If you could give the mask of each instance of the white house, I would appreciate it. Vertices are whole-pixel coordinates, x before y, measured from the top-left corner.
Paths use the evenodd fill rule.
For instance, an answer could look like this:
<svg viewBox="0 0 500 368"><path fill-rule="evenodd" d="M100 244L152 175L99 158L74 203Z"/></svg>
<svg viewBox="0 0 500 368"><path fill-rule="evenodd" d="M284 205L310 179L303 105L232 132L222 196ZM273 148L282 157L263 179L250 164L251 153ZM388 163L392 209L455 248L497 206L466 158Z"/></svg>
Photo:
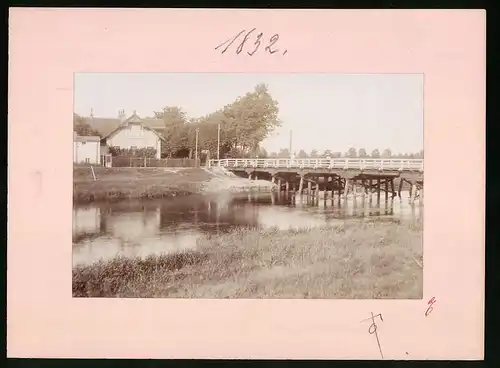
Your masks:
<svg viewBox="0 0 500 368"><path fill-rule="evenodd" d="M97 136L78 136L74 131L73 152L73 159L74 163L81 163L100 164L100 142L101 138Z"/></svg>
<svg viewBox="0 0 500 368"><path fill-rule="evenodd" d="M157 131L144 123L134 111L134 114L120 123L121 124L103 137L102 140L108 147L118 147L122 149L132 149L151 148L156 150L156 158L161 159L161 142L165 140Z"/></svg>

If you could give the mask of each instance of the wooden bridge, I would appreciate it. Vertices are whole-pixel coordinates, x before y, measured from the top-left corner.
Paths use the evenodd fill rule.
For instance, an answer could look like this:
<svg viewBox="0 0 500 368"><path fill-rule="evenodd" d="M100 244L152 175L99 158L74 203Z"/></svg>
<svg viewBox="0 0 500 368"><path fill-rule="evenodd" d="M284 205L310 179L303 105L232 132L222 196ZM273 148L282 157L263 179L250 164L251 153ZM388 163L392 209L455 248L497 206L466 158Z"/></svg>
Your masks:
<svg viewBox="0 0 500 368"><path fill-rule="evenodd" d="M288 159L277 158L269 159L251 159L236 158L232 159L211 160L207 163L209 167L221 167L240 176L247 175L250 180L255 179L270 180L278 185L279 190L292 191L302 195L305 190L308 195L318 195L323 190L325 199L330 190L332 198L336 193L345 197L351 192L355 197L357 189L362 188L362 194L375 193L380 200L380 192L385 192L386 201L389 195L401 197L401 191L405 185L409 187L410 199L411 204L418 197L423 198L423 183L424 159L368 158L326 158ZM399 185L397 193L394 189L394 180L397 180ZM303 188L306 181L307 189ZM298 191L295 190L298 183Z"/></svg>

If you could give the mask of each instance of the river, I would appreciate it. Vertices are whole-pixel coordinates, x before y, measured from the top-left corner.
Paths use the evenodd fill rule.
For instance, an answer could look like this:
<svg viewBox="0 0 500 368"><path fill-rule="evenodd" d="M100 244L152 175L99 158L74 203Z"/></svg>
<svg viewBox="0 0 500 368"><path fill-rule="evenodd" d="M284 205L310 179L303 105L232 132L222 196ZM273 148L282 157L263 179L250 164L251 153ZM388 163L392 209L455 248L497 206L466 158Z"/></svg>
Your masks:
<svg viewBox="0 0 500 368"><path fill-rule="evenodd" d="M360 221L375 217L399 221L419 221L423 207L417 202L413 205L409 204L408 193L402 192L402 200L397 197L385 203L383 196L378 204L375 196L371 202L358 197L355 202L351 197L347 202L328 199L313 203L288 195L276 193L249 197L209 197L195 196L165 200L130 201L84 205L75 205L73 209L73 265L90 264L100 259L107 260L119 254L129 257L142 257L152 254L180 251L196 247L197 238L204 233L216 234L244 227L252 228L257 227L263 228L276 227L280 229L300 228L340 224L347 220Z"/></svg>

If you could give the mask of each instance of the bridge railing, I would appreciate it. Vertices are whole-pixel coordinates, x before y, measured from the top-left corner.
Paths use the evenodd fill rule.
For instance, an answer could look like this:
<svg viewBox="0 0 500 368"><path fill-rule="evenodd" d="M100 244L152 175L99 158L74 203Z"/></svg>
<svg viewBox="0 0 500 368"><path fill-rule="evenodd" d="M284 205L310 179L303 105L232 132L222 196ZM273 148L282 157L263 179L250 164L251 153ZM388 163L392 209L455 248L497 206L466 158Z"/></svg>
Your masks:
<svg viewBox="0 0 500 368"><path fill-rule="evenodd" d="M208 164L210 167L239 168L293 168L324 169L336 169L377 170L382 171L387 170L396 171L423 171L424 159L401 159L389 158L385 159L359 158L341 158L329 159L325 158L289 159L242 159L232 159L210 160Z"/></svg>

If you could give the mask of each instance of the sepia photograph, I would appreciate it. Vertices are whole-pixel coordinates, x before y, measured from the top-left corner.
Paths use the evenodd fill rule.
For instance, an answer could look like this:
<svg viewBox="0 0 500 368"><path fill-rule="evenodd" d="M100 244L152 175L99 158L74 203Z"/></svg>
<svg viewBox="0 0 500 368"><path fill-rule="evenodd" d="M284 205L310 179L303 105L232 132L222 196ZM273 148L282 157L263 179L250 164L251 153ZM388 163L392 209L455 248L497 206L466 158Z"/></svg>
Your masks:
<svg viewBox="0 0 500 368"><path fill-rule="evenodd" d="M423 74L321 74L177 73L74 73L73 154L72 297L138 298L285 299L421 299L423 295L423 266L424 158Z"/></svg>

